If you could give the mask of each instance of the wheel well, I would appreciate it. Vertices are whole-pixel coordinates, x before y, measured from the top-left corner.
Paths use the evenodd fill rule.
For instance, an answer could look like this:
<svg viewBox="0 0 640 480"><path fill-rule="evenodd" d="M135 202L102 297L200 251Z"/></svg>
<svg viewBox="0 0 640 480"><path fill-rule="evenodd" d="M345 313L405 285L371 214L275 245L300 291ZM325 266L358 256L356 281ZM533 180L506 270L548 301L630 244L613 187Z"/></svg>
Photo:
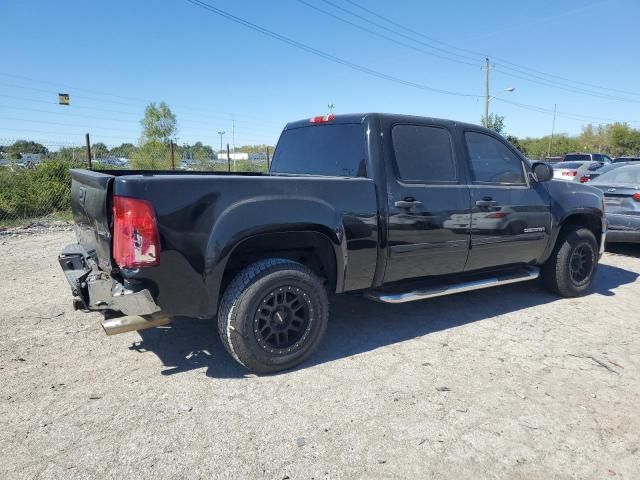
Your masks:
<svg viewBox="0 0 640 480"><path fill-rule="evenodd" d="M237 245L232 252L227 262L220 287L220 293L224 292L231 280L246 266L266 258L286 258L300 263L311 269L324 283L329 292L335 291L336 287L337 275L336 259L333 247L329 239L322 233L310 231L296 231L292 232L285 232L261 234L247 238Z"/></svg>
<svg viewBox="0 0 640 480"><path fill-rule="evenodd" d="M565 232L568 226L577 226L589 229L595 235L598 244L600 244L602 233L602 224L601 219L594 215L586 214L572 214L563 222L561 234Z"/></svg>

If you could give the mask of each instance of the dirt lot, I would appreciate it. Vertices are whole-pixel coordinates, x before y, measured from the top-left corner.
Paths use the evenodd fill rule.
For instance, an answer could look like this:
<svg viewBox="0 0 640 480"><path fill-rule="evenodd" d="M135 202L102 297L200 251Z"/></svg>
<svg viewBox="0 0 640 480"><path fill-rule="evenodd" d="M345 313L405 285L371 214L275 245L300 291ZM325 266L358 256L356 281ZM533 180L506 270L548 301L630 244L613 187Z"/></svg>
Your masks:
<svg viewBox="0 0 640 480"><path fill-rule="evenodd" d="M593 293L580 299L561 300L545 292L537 283L523 284L399 306L379 305L354 296L333 300L331 323L321 351L296 371L265 377L249 375L226 356L212 323L185 318L177 320L169 327L107 338L99 326L99 315L73 312L68 287L55 259L58 251L73 240L71 231L53 232L0 238L0 479L151 478L315 479L332 478L506 478L510 479L587 478L640 478L640 249L620 249L604 257Z"/></svg>

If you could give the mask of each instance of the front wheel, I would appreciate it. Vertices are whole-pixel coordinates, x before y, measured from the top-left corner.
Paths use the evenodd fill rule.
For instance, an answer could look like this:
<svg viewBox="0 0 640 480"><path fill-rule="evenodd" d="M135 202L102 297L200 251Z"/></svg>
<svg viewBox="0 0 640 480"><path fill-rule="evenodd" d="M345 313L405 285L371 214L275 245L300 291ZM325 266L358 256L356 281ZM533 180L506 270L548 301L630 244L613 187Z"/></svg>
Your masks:
<svg viewBox="0 0 640 480"><path fill-rule="evenodd" d="M590 288L597 268L598 260L598 248L596 239L593 233L588 229L580 227L570 227L558 239L551 256L543 266L542 271L542 277L548 289L564 297L574 297L580 295Z"/></svg>
<svg viewBox="0 0 640 480"><path fill-rule="evenodd" d="M320 279L306 266L287 259L272 258L257 262L243 269L232 281L223 295L218 315L218 329L225 348L240 364L257 373L270 373L291 368L302 362L313 352L320 342L326 329L328 318L328 302L327 293Z"/></svg>

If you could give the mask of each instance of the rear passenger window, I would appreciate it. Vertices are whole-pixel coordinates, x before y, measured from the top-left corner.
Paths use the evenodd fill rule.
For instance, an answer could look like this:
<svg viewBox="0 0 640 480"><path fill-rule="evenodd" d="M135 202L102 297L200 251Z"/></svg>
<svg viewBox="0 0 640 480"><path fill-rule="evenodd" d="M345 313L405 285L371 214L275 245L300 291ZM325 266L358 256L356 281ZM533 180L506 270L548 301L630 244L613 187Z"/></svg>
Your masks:
<svg viewBox="0 0 640 480"><path fill-rule="evenodd" d="M522 162L506 145L494 138L488 135L476 132L466 132L465 137L468 149L471 170L474 183L484 183L514 185L521 185L526 184Z"/></svg>
<svg viewBox="0 0 640 480"><path fill-rule="evenodd" d="M392 130L392 138L398 175L399 179L409 182L429 183L450 182L455 182L457 178L451 138L449 131L443 128L436 127L409 125L395 125Z"/></svg>

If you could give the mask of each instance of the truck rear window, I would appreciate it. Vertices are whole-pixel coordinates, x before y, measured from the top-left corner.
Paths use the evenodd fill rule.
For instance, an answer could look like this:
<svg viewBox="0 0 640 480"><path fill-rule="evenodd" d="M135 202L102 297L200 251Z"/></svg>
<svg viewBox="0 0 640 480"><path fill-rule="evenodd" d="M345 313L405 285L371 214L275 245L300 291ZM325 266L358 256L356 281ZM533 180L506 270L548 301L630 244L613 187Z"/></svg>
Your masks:
<svg viewBox="0 0 640 480"><path fill-rule="evenodd" d="M286 130L282 134L278 142L274 155L270 171L280 173L306 174L332 176L353 177L366 177L365 146L365 138L364 127L360 124L335 124L331 125L314 125Z"/></svg>

